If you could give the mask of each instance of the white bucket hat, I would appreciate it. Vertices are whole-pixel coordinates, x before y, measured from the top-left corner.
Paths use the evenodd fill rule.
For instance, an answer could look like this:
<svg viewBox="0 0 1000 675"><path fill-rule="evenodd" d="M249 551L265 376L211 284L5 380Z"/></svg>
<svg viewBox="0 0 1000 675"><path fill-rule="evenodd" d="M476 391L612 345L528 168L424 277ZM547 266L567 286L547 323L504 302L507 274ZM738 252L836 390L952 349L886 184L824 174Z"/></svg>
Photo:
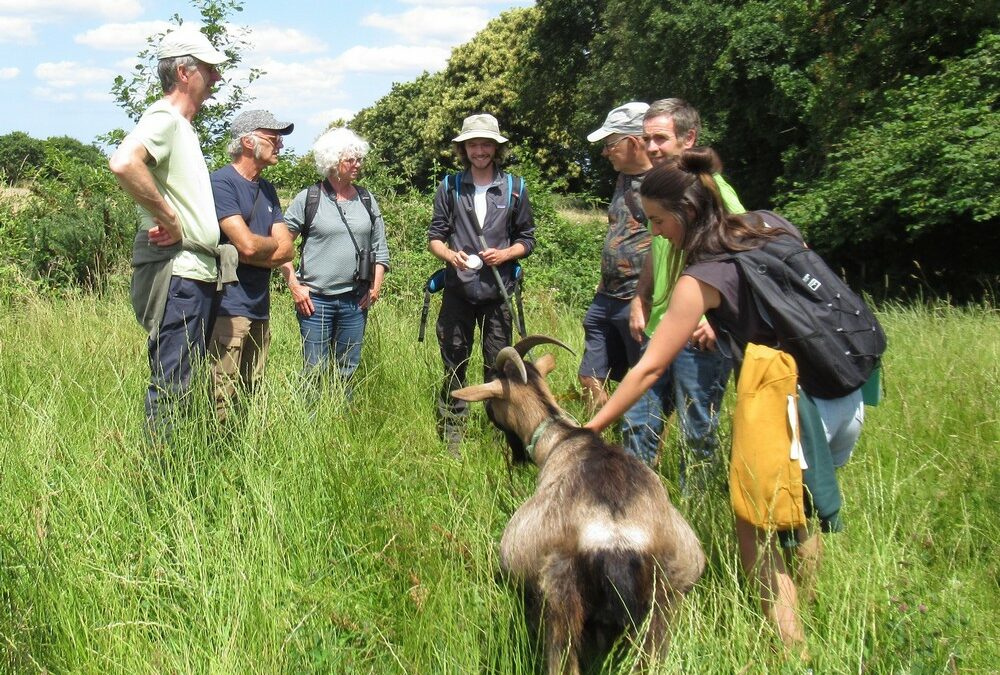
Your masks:
<svg viewBox="0 0 1000 675"><path fill-rule="evenodd" d="M463 122L461 133L452 141L458 143L474 138L484 138L493 140L499 143L505 143L509 140L499 133L499 127L497 119L493 116L489 114L477 114L465 118Z"/></svg>

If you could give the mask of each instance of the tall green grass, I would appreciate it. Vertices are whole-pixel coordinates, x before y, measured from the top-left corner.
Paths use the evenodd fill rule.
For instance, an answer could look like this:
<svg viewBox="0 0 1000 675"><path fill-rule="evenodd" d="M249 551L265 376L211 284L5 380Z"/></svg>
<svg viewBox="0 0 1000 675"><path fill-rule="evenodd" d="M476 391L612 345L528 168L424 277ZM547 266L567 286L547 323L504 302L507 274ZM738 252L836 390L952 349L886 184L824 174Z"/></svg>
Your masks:
<svg viewBox="0 0 1000 675"><path fill-rule="evenodd" d="M441 372L432 330L423 345L416 342L419 307L381 303L372 313L353 404L330 390L314 412L304 407L298 394L299 340L287 294L275 297L273 350L265 385L238 424L220 430L210 418L204 390L195 393L192 416L171 448L154 452L142 441L141 402L147 375L143 337L120 290L104 298L78 294L5 309L0 336L0 670L12 672L282 672L533 673L538 668L534 637L526 633L517 592L498 581L497 541L510 514L534 490L534 468L507 469L501 439L476 408L460 462L450 459L435 435L433 403ZM880 313L892 341L886 362L886 402L869 413L854 459L842 473L848 529L830 538L816 601L803 609L816 672L987 672L1000 664L996 619L1000 612L997 496L1000 492L1000 318L993 309L890 307ZM740 579L728 500L721 490L677 502L696 528L709 556L709 568L679 616L663 672L795 672ZM581 345L580 317L529 297L529 328ZM570 412L582 418L572 357L560 352L552 389ZM661 469L674 497L677 455L667 447ZM629 656L611 668L630 667Z"/></svg>

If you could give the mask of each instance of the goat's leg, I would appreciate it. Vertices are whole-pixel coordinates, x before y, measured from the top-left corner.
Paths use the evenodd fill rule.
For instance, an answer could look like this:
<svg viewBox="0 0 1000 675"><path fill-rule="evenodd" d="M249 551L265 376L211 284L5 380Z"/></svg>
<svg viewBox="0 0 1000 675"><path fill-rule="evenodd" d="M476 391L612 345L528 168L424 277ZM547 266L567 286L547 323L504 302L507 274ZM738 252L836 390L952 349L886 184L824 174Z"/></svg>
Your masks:
<svg viewBox="0 0 1000 675"><path fill-rule="evenodd" d="M670 627L682 596L672 589L662 568L657 567L654 571L655 575L647 630L642 646L642 652L633 669L637 672L646 672L656 660L662 658L668 650L670 641Z"/></svg>
<svg viewBox="0 0 1000 675"><path fill-rule="evenodd" d="M584 621L584 607L579 587L576 566L571 558L553 557L546 563L542 573L541 584L544 606L543 614L546 648L546 658L550 675L556 675L562 673L576 675L580 672L579 657Z"/></svg>

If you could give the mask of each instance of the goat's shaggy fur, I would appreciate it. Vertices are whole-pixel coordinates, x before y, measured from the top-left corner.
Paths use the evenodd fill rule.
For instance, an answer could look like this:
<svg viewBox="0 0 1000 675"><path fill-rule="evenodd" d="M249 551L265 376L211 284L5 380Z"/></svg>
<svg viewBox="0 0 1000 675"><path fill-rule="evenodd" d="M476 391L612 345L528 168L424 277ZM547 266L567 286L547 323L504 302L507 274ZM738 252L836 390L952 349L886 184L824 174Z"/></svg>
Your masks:
<svg viewBox="0 0 1000 675"><path fill-rule="evenodd" d="M582 654L604 654L624 632L636 636L648 617L648 628L641 648L648 659L666 650L670 620L680 601L701 576L706 558L690 525L672 505L659 478L650 468L594 433L567 421L543 380L556 364L552 355L543 355L533 364L521 358L533 345L554 340L533 335L512 348L506 348L497 359L497 380L452 392L452 396L469 401L486 401L489 417L506 435L514 457L525 457L527 449L540 470L536 492L514 513L501 538L500 555L503 571L541 599L548 672L579 672Z"/></svg>

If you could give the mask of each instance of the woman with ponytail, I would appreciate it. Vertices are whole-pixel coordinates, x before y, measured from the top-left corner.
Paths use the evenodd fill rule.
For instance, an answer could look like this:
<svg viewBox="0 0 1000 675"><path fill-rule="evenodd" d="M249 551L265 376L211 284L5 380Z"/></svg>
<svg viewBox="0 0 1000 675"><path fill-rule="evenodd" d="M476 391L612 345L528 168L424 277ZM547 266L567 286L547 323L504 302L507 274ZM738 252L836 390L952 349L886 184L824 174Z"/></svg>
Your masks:
<svg viewBox="0 0 1000 675"><path fill-rule="evenodd" d="M639 193L653 233L664 237L686 253L686 266L675 287L668 307L640 361L628 373L606 404L585 426L599 432L621 417L658 379L687 342L704 314L720 336L728 334L741 349L749 342L766 345L778 343L773 329L760 313L738 263L727 255L754 249L777 237L794 237L801 243L801 234L785 220L772 218L770 225L758 211L734 216L725 211L713 174L720 171L718 156L709 148L691 148L676 159L647 172ZM737 517L736 530L742 564L748 576L759 585L762 604L769 619L774 623L785 645L800 656L806 657L804 635L798 615L796 586L790 573L791 561L772 531L762 530ZM859 435L864 411L859 389L843 397L830 400L814 399L825 429L835 467L845 464ZM785 539L785 545L798 543L799 572L805 575L815 571L820 553L818 536L809 536L803 527Z"/></svg>

